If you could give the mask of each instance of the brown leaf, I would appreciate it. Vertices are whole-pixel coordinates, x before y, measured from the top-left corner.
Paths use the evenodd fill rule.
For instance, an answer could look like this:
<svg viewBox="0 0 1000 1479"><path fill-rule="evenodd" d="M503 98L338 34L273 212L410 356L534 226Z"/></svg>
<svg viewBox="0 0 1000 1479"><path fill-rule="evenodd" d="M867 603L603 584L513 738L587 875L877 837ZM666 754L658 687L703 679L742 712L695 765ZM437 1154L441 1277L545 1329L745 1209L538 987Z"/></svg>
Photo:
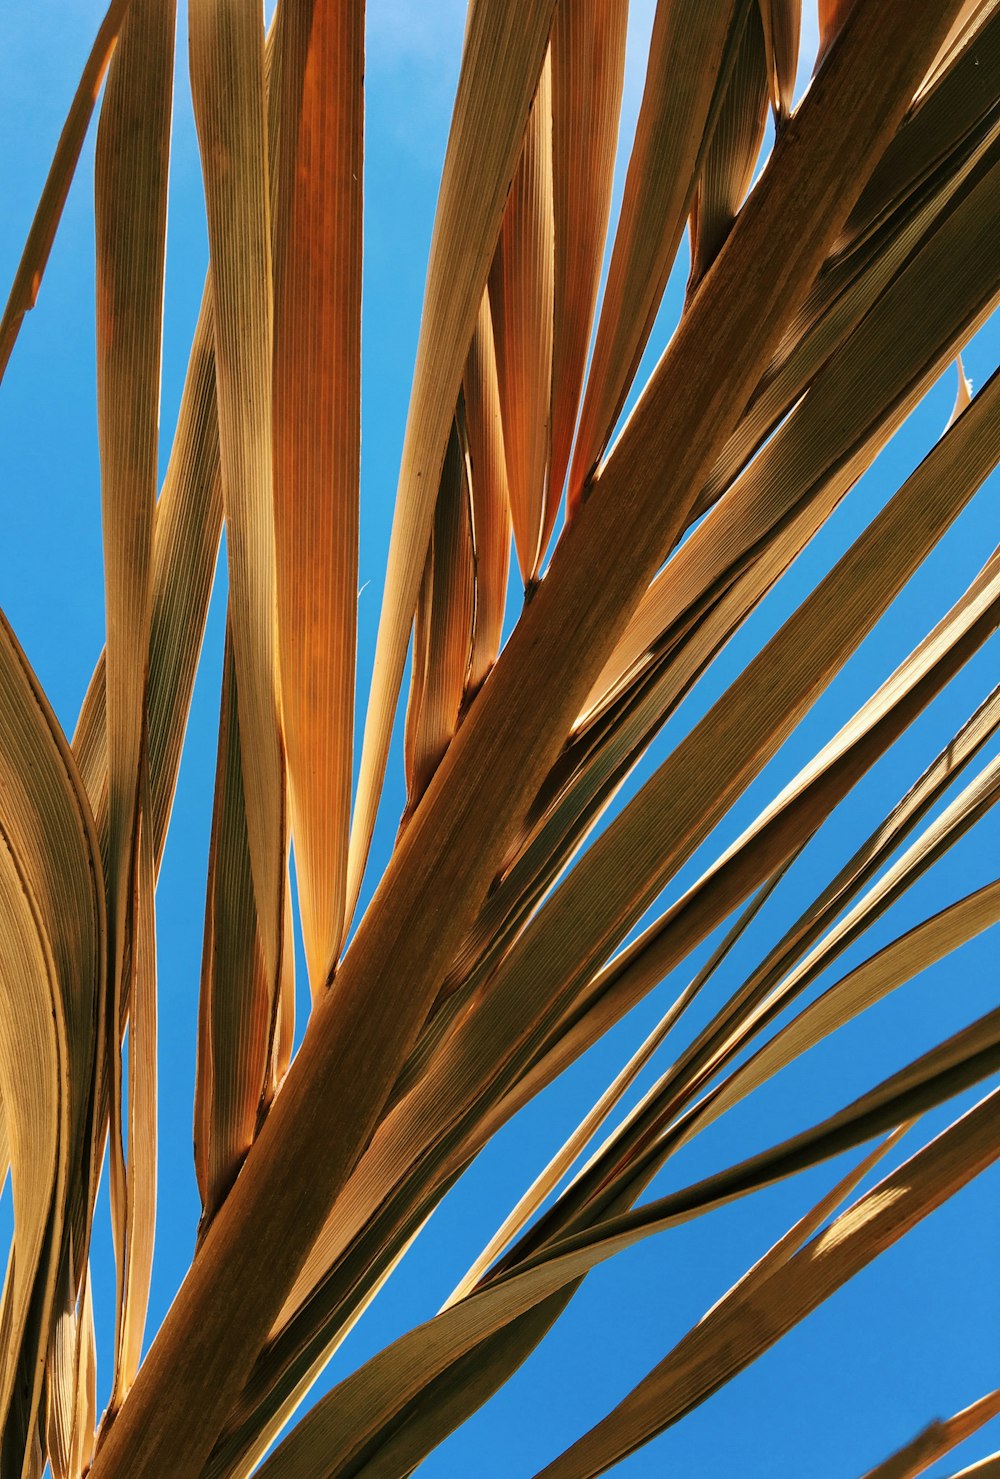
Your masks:
<svg viewBox="0 0 1000 1479"><path fill-rule="evenodd" d="M571 516L610 438L655 318L687 218L734 9L733 0L707 7L696 0L659 0L653 27L644 93L629 165L570 472L569 509Z"/></svg>
<svg viewBox="0 0 1000 1479"><path fill-rule="evenodd" d="M554 248L552 137L552 70L550 52L544 63L529 117L522 153L511 185L496 254L489 274L489 297L494 329L497 375L506 455L507 481L514 538L523 582L528 589L536 579L542 555L541 537L547 500L550 457L553 332Z"/></svg>
<svg viewBox="0 0 1000 1479"><path fill-rule="evenodd" d="M1000 1412L1000 1389L997 1389L946 1420L936 1420L901 1449L866 1473L863 1479L914 1479L958 1445L965 1441Z"/></svg>
<svg viewBox="0 0 1000 1479"><path fill-rule="evenodd" d="M407 714L407 741L408 815L416 808L455 733L469 669L474 613L474 564L468 481L458 431L455 426L450 438L441 480L424 592L414 634L414 696Z"/></svg>
<svg viewBox="0 0 1000 1479"><path fill-rule="evenodd" d="M195 1142L203 1207L202 1222L206 1230L230 1190L275 1093L278 1077L275 1060L280 1001L293 990L291 981L283 977L277 1004L269 985L258 928L243 785L237 689L232 637L227 626L202 968L195 1117Z"/></svg>
<svg viewBox="0 0 1000 1479"><path fill-rule="evenodd" d="M284 916L285 836L284 768L278 713L278 686L274 614L276 601L271 427L272 288L265 105L263 17L251 0L195 0L190 7L190 52L192 93L204 175L212 279L216 377L223 490L226 517L234 659L244 720L240 727L249 845L266 970L276 1000Z"/></svg>
<svg viewBox="0 0 1000 1479"><path fill-rule="evenodd" d="M507 594L511 533L509 499L493 329L488 293L484 293L465 371L458 418L471 484L473 537L475 549L475 616L468 686L469 699L476 695L499 653Z"/></svg>
<svg viewBox="0 0 1000 1479"><path fill-rule="evenodd" d="M740 31L729 43L736 55L725 69L725 80L709 142L705 150L691 214L691 272L689 291L693 291L713 262L723 244L751 182L763 140L768 108L768 60L760 5L754 4L747 9Z"/></svg>
<svg viewBox="0 0 1000 1479"><path fill-rule="evenodd" d="M105 1013L105 1048L111 1085L110 1182L118 1294L115 1376L108 1412L116 1413L137 1371L149 1285L155 1202L155 1071L129 1079L129 1105L124 1109L119 1027L131 1014L130 1062L155 1070L155 946L152 845L143 803L149 799L146 720L148 655L150 642L153 528L156 504L161 342L175 23L175 0L133 0L109 73L98 131L95 170L95 211L97 234L97 380L108 637L105 658L107 775L106 852L111 998Z"/></svg>
<svg viewBox="0 0 1000 1479"><path fill-rule="evenodd" d="M505 202L521 149L525 125L544 61L555 0L479 0L470 10L461 71L439 195L396 504L352 826L347 893L347 919L353 914L366 864L385 768L408 642L431 533L436 495L464 368L503 215Z"/></svg>
<svg viewBox="0 0 1000 1479"><path fill-rule="evenodd" d="M562 0L557 7L551 45L553 109L553 182L555 250L552 385L552 454L542 548L548 546L568 468L596 305L608 225L623 86L628 8L627 0Z"/></svg>
<svg viewBox="0 0 1000 1479"><path fill-rule="evenodd" d="M35 214L0 325L0 381L4 374L24 316L34 305L96 101L132 0L111 0L86 64L61 133L38 207Z"/></svg>
<svg viewBox="0 0 1000 1479"><path fill-rule="evenodd" d="M759 0L766 47L771 103L776 122L780 128L791 115L798 60L801 20L801 0Z"/></svg>
<svg viewBox="0 0 1000 1479"><path fill-rule="evenodd" d="M352 768L359 509L363 132L364 0L283 0L279 32L280 105L275 257L274 478L278 625L284 737L288 755L289 792L305 950L313 993L320 990L336 962L343 929Z"/></svg>

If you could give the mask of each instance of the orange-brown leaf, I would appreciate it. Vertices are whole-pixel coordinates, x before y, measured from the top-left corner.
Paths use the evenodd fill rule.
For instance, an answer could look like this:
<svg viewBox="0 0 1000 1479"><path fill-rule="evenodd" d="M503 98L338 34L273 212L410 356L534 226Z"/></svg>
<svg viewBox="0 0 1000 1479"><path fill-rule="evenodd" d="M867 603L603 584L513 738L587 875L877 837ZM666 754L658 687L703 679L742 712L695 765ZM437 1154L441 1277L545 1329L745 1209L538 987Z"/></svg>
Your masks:
<svg viewBox="0 0 1000 1479"><path fill-rule="evenodd" d="M545 56L555 0L476 0L469 13L463 58L436 216L388 563L358 781L349 859L347 917L353 913L370 847L409 638L433 522L436 495L466 359L503 216L504 205L521 150L525 124Z"/></svg>
<svg viewBox="0 0 1000 1479"><path fill-rule="evenodd" d="M553 328L554 256L552 153L552 72L550 55L543 68L529 118L521 156L512 184L489 282L512 523L521 576L527 588L534 581L542 555L541 537L548 479Z"/></svg>
<svg viewBox="0 0 1000 1479"><path fill-rule="evenodd" d="M801 0L759 0L767 54L767 64L772 108L778 126L786 122L791 113L798 58L801 22Z"/></svg>
<svg viewBox="0 0 1000 1479"><path fill-rule="evenodd" d="M569 504L571 513L579 501L584 485L606 448L651 330L687 218L734 7L731 0L707 7L702 0L659 0L654 24L644 94L628 169L620 218L618 223L570 473Z"/></svg>
<svg viewBox="0 0 1000 1479"><path fill-rule="evenodd" d="M485 679L499 652L507 594L511 533L509 500L493 328L488 293L484 293L465 371L458 426L464 442L471 485L473 536L475 555L475 618L468 684L469 695L473 697Z"/></svg>
<svg viewBox="0 0 1000 1479"><path fill-rule="evenodd" d="M279 31L280 120L275 247L274 480L278 626L283 719L297 875L305 950L313 993L321 988L338 953L344 914L352 764L359 500L363 133L364 0L284 0Z"/></svg>
<svg viewBox="0 0 1000 1479"><path fill-rule="evenodd" d="M408 759L408 813L415 809L456 730L469 668L474 612L474 578L472 533L466 468L457 429L453 427L442 474L428 569L414 636L414 680L418 697Z"/></svg>
<svg viewBox="0 0 1000 1479"><path fill-rule="evenodd" d="M623 86L628 8L627 0L560 0L552 34L553 177L555 256L551 463L542 543L545 548L553 527L568 467L596 304L608 225Z"/></svg>

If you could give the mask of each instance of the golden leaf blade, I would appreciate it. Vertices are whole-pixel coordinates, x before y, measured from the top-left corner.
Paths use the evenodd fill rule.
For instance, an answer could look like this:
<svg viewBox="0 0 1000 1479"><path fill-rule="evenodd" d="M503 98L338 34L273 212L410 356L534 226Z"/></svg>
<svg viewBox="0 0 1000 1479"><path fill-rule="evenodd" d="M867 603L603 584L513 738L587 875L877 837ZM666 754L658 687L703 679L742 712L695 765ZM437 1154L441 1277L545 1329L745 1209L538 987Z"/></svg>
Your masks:
<svg viewBox="0 0 1000 1479"><path fill-rule="evenodd" d="M764 1019L770 1019L782 1004L800 994L856 939L876 922L893 903L1000 800L1000 761L988 764L916 839L865 894L854 904L772 992L764 997L746 1025L757 1028L757 1010ZM741 1007L752 997L741 1000Z"/></svg>
<svg viewBox="0 0 1000 1479"><path fill-rule="evenodd" d="M174 0L133 0L110 70L98 131L95 171L98 300L97 329L98 428L101 457L106 606L107 880L111 999L105 1015L106 1051L111 1084L110 1173L118 1300L115 1369L109 1412L117 1411L137 1370L150 1277L155 1197L155 929L152 923L154 872L141 861L140 835L149 833L141 805L147 797L146 698L151 612L152 543L156 503L161 343L175 18ZM130 1076L128 1119L129 1166L125 1163L119 1024L134 1014L129 1059L153 1069L150 1081Z"/></svg>
<svg viewBox="0 0 1000 1479"><path fill-rule="evenodd" d="M960 353L955 360L958 380L956 398L946 429L951 426L967 407L972 399L972 384L966 376Z"/></svg>
<svg viewBox="0 0 1000 1479"><path fill-rule="evenodd" d="M801 22L801 0L759 0L766 47L771 106L778 126L783 125L791 115L798 59Z"/></svg>
<svg viewBox="0 0 1000 1479"><path fill-rule="evenodd" d="M957 56L974 42L978 43L985 27L995 9L995 0L963 0L944 41L921 86L918 97L931 90L954 62Z"/></svg>
<svg viewBox="0 0 1000 1479"><path fill-rule="evenodd" d="M433 583L433 533L419 593L413 628L411 678L405 718L404 737L404 767L408 798L412 793L420 759L419 750L421 715L424 690L427 677L429 637Z"/></svg>
<svg viewBox="0 0 1000 1479"><path fill-rule="evenodd" d="M819 44L817 70L823 63L827 54L839 35L852 9L856 5L856 0L818 0Z"/></svg>
<svg viewBox="0 0 1000 1479"><path fill-rule="evenodd" d="M508 189L515 171L529 109L545 57L555 0L479 0L470 11L461 71L436 212L413 385L404 444L355 805L348 873L347 919L353 915L370 846L411 627L431 532L434 504L463 371L500 228Z"/></svg>
<svg viewBox="0 0 1000 1479"><path fill-rule="evenodd" d="M149 825L149 795L147 783L141 809L133 903L132 978L129 991L129 1087L127 1117L128 1164L122 1198L120 1242L121 1271L120 1306L116 1345L115 1383L109 1405L111 1412L124 1400L138 1370L151 1285L157 1190L157 1001L155 910L154 899L155 871Z"/></svg>
<svg viewBox="0 0 1000 1479"><path fill-rule="evenodd" d="M691 212L691 274L689 291L696 287L716 257L749 188L763 139L767 116L769 93L767 49L760 4L753 4L746 11L739 37L729 41L736 51L731 64L724 68L725 81L701 167Z"/></svg>
<svg viewBox="0 0 1000 1479"><path fill-rule="evenodd" d="M848 219L844 246L870 233L904 202L932 186L935 171L959 154L963 145L988 131L994 108L1000 63L1000 17L991 1L982 10L982 24L975 34L975 45L962 47L951 56L931 87L917 98L883 156L874 169Z"/></svg>
<svg viewBox="0 0 1000 1479"><path fill-rule="evenodd" d="M645 86L582 408L570 475L569 508L571 516L609 440L645 346L681 238L697 176L697 170L735 5L729 2L707 7L695 0L660 0L655 15Z"/></svg>
<svg viewBox="0 0 1000 1479"><path fill-rule="evenodd" d="M900 292L890 291L828 364L804 398L720 504L711 510L651 584L589 697L575 735L539 795L521 849L486 902L475 931L455 963L454 972L465 968L543 893L597 814L661 725L756 604L766 594L931 383L958 341L972 331L992 305L997 279L981 276L977 264L992 258L992 222L977 234L984 195L972 192L964 221L972 224L977 243L966 258L970 275L955 274L955 241L965 234L956 217L957 236L944 229L901 277ZM914 311L928 300L924 288L933 279L930 297L943 315ZM928 331L911 339L899 321Z"/></svg>
<svg viewBox="0 0 1000 1479"><path fill-rule="evenodd" d="M470 499L465 463L457 428L453 427L443 468L422 603L415 628L414 647L414 672L419 681L418 703L407 712L407 775L408 785L407 816L412 815L456 731L462 699L466 690L473 636L475 585Z"/></svg>
<svg viewBox="0 0 1000 1479"><path fill-rule="evenodd" d="M276 1000L284 916L285 838L284 766L280 733L275 620L275 568L271 420L272 290L263 17L251 0L196 0L189 8L191 84L204 175L212 282L220 446L230 580L234 661L245 722L240 725L249 845L266 971Z"/></svg>
<svg viewBox="0 0 1000 1479"><path fill-rule="evenodd" d="M55 1322L47 1363L47 1387L46 1442L54 1479L80 1479L93 1460L96 1419L96 1347L91 1273L88 1265L85 1270L82 1290L78 1298L71 1284L64 1288L64 1304Z"/></svg>
<svg viewBox="0 0 1000 1479"><path fill-rule="evenodd" d="M148 743L153 840L157 872L162 858L217 556L223 517L214 370L214 333L208 284L195 331L173 444L154 523L148 693ZM103 653L90 682L73 739L74 754L93 809L99 837L106 838L108 823L105 657Z"/></svg>
<svg viewBox="0 0 1000 1479"><path fill-rule="evenodd" d="M4 1451L30 1462L48 1353L63 1291L82 1285L97 1180L96 1083L100 1018L105 996L106 941L104 888L99 845L83 790L61 731L8 624L0 617L0 787L2 797L3 944L0 971L11 999L3 1013L4 1082L0 1086L14 1181L16 1243L19 1217L21 1245L4 1298L6 1339L0 1367ZM44 1195L38 1186L50 1167L53 1173ZM30 1328L23 1325L30 1306Z"/></svg>
<svg viewBox="0 0 1000 1479"><path fill-rule="evenodd" d="M237 681L231 623L227 628L220 715L218 755L207 894L198 1037L198 1069L195 1108L195 1142L203 1207L202 1236L230 1191L277 1088L276 1060L280 1002L292 992L291 980L283 976L278 1004L269 986L255 903L243 780Z"/></svg>
<svg viewBox="0 0 1000 1479"><path fill-rule="evenodd" d="M1000 1451L993 1454L966 1467L952 1475L949 1479L997 1479L1000 1474Z"/></svg>
<svg viewBox="0 0 1000 1479"><path fill-rule="evenodd" d="M507 593L511 532L509 498L493 328L488 293L484 293L465 369L458 428L463 439L471 485L473 538L475 550L475 617L468 684L469 698L475 696L496 660L500 646Z"/></svg>
<svg viewBox="0 0 1000 1479"><path fill-rule="evenodd" d="M561 0L556 11L551 44L553 112L554 285L552 377L551 462L542 546L546 548L554 525L567 473L595 311L608 224L623 91L628 0Z"/></svg>
<svg viewBox="0 0 1000 1479"><path fill-rule="evenodd" d="M830 259L799 313L793 319L777 356L761 381L688 516L689 528L721 497L794 408L807 390L824 377L824 369L846 351L855 335L864 336L866 316L878 320L880 299L906 272L907 265L918 252L932 272L934 234L940 229L955 232L954 219L961 215L975 238L975 220L965 213L986 172L995 166L1000 121L995 119L975 129L972 139L963 143L948 160L943 179L899 206L875 233ZM977 286L963 311L975 324L982 299Z"/></svg>
<svg viewBox="0 0 1000 1479"><path fill-rule="evenodd" d="M541 542L547 500L550 459L554 291L554 245L552 71L550 49L544 62L528 120L524 144L509 193L495 258L489 273L489 297L493 323L497 373L506 457L508 492L516 552L526 590L534 583L544 551Z"/></svg>
<svg viewBox="0 0 1000 1479"><path fill-rule="evenodd" d="M1000 1389L997 1389L946 1420L936 1420L902 1449L867 1472L863 1479L914 1479L960 1443L965 1441L1000 1412ZM964 1469L964 1473L974 1472L980 1466L974 1465L972 1470Z"/></svg>
<svg viewBox="0 0 1000 1479"><path fill-rule="evenodd" d="M117 973L125 948L126 912L124 900L133 859L139 794L150 620L150 574L156 497L160 362L174 27L174 0L134 0L112 65L99 126L96 161L98 404L108 637L107 674L109 915Z"/></svg>
<svg viewBox="0 0 1000 1479"><path fill-rule="evenodd" d="M280 101L275 258L274 479L278 623L283 722L302 926L312 991L320 991L337 960L343 927L351 793L359 509L363 140L364 0L284 0L279 31Z"/></svg>
<svg viewBox="0 0 1000 1479"><path fill-rule="evenodd" d="M4 1453L23 1453L42 1396L37 1343L47 1344L66 1209L70 1151L70 1098L67 1029L54 961L36 900L16 859L9 837L0 831L0 1021L0 1084L10 1140L13 1193L14 1236L0 1308L5 1337L0 1364L0 1431Z"/></svg>

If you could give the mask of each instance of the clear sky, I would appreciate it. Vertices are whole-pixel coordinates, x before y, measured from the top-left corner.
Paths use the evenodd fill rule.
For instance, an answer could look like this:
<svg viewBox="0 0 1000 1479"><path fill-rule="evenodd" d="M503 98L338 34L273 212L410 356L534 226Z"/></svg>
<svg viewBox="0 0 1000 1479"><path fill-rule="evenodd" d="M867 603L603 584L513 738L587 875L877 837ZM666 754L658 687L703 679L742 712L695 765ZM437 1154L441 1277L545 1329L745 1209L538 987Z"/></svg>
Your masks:
<svg viewBox="0 0 1000 1479"><path fill-rule="evenodd" d="M972 1184L689 1419L618 1468L621 1474L836 1478L860 1473L936 1415L948 1415L998 1384L1000 1297L995 1271L1000 1221L998 1170ZM103 637L99 474L95 425L92 164L90 137L35 312L27 319L0 395L0 602L70 734ZM367 65L362 507L358 668L362 701L370 668L435 196L457 73L465 7L461 0L370 0ZM426 1462L428 1476L527 1477L604 1413L848 1165L838 1163L650 1241L592 1275L553 1334L504 1391ZM224 569L216 585L157 903L160 981L160 1207L149 1332L154 1333L190 1260L198 1207L191 1152L195 1033L225 602ZM579 1064L504 1130L438 1212L377 1303L331 1364L318 1391L440 1304L518 1197L697 967L711 941ZM668 1190L810 1125L994 1004L997 996L996 938L985 936L939 965L785 1072L673 1161L655 1189ZM2 7L6 81L0 97L0 287L9 285L69 100L104 8L101 0L40 0ZM845 720L963 590L997 540L1000 482L995 475L794 736L670 888L674 898ZM771 941L778 923L815 894L994 684L1000 647L994 638L862 783L812 845L716 985L733 987ZM941 433L955 395L954 371L945 376L655 744L626 797L855 536ZM180 35L167 276L162 455L168 448L207 259L201 179L186 78L186 35ZM990 816L846 955L835 974L995 873L1000 825ZM114 1285L105 1204L94 1244L103 1394L108 1390ZM628 145L638 106L654 0L634 0L622 140ZM397 744L365 894L390 848L404 794ZM637 383L647 377L675 323L685 272L682 263L672 281ZM965 368L979 386L997 364L1000 334L994 321L970 345ZM976 1095L928 1116L900 1153L908 1153ZM1000 1445L988 1428L957 1454L968 1461ZM808 5L804 48L815 47L815 16ZM679 1036L682 1043L705 1019L696 1011Z"/></svg>

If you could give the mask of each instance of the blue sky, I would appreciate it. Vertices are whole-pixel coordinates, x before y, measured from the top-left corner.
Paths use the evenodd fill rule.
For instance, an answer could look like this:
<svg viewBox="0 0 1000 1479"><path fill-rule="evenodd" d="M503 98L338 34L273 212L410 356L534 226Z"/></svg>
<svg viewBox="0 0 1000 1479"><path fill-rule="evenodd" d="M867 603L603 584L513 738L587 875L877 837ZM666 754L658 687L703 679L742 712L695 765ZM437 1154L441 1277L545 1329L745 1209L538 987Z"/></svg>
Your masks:
<svg viewBox="0 0 1000 1479"><path fill-rule="evenodd" d="M931 1418L957 1410L996 1384L1000 1298L993 1272L1000 1221L997 1172L982 1177L685 1422L620 1467L622 1475L844 1476L860 1473ZM93 140L88 142L36 310L26 322L0 394L0 602L70 734L103 637L99 475L94 413ZM370 0L367 69L362 508L358 669L362 699L371 661L429 239L464 25L463 0ZM838 1164L653 1240L592 1275L553 1335L501 1394L425 1464L428 1476L528 1476L607 1410L842 1171ZM157 904L160 958L161 1191L150 1327L155 1331L189 1262L198 1209L191 1154L195 1026L225 602L223 575L215 591ZM704 957L708 944L549 1092L505 1129L439 1211L398 1274L332 1363L320 1390L402 1330L435 1310L517 1198ZM676 1159L661 1186L664 1191L814 1122L996 1002L995 941L984 937L967 946L791 1068ZM10 282L71 93L103 11L101 0L40 0L4 11L6 81L0 103L4 148L0 161L0 280ZM670 888L673 898L843 722L960 593L997 539L995 475L803 725ZM994 638L848 799L798 865L717 985L732 987L772 939L775 923L810 899L994 684L999 646ZM939 435L955 394L953 372L938 385L664 733L623 801L853 538ZM163 385L163 456L168 448L207 258L199 165L186 82L186 36L179 37ZM932 910L986 881L996 867L998 821L989 817L848 954L838 973ZM630 138L640 95L653 0L634 0L622 138ZM105 1210L95 1240L103 1392L107 1391L113 1282ZM390 849L403 796L397 747L366 888ZM637 381L643 383L670 334L684 280L683 266L673 278ZM1000 332L990 324L970 346L965 365L978 386L997 364ZM959 1452L967 1461L999 1445L988 1429ZM918 1136L954 1117L957 1104L927 1118ZM681 1042L705 1020L695 1011ZM808 6L805 47L816 32Z"/></svg>

